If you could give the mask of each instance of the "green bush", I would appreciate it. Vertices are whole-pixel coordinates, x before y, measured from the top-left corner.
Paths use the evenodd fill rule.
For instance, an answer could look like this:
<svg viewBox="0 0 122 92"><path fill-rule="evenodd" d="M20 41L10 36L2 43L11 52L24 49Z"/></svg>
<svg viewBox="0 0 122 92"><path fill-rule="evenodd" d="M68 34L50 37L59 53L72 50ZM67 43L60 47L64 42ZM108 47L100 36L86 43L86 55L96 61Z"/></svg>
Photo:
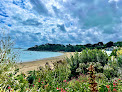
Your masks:
<svg viewBox="0 0 122 92"><path fill-rule="evenodd" d="M117 56L117 49L114 49L111 54L110 56Z"/></svg>
<svg viewBox="0 0 122 92"><path fill-rule="evenodd" d="M111 56L109 62L108 60L108 64L107 64L103 67L104 71L104 73L106 76L106 77L110 79L111 78L120 76L119 69L121 69L121 67L119 66L121 66L120 62L121 62L120 58L117 57L117 59L115 56ZM120 61L119 62L119 60L120 60Z"/></svg>
<svg viewBox="0 0 122 92"><path fill-rule="evenodd" d="M9 37L8 38L4 37L2 37L0 41L0 90L3 89L7 90L7 86L8 87L13 84L15 84L16 80L14 80L14 77L16 73L16 68L17 70L16 66L15 61L14 63L15 59L15 55L16 56L12 51L13 42L11 41Z"/></svg>
<svg viewBox="0 0 122 92"><path fill-rule="evenodd" d="M106 63L107 65L108 60L108 56L107 53L101 50L94 49L92 50L87 49L85 50L84 50L80 53L76 52L73 56L72 54L70 58L66 58L67 63L70 65L71 74L70 77L72 77L78 75L80 73L87 73L88 71L87 69L90 64L93 64L95 68L95 71L99 73L99 72L103 72L103 67Z"/></svg>
<svg viewBox="0 0 122 92"><path fill-rule="evenodd" d="M117 59L119 68L120 67L122 67L122 56L118 56Z"/></svg>

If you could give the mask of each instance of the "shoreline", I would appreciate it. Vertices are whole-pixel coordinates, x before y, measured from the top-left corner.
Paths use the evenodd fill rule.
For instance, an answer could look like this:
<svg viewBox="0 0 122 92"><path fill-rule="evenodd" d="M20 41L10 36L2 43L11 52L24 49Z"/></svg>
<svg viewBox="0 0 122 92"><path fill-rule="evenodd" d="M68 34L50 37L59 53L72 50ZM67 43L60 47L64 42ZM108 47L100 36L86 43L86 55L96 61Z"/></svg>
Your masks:
<svg viewBox="0 0 122 92"><path fill-rule="evenodd" d="M46 62L48 62L50 65L52 69L53 65L52 63L57 61L65 59L65 57L71 57L69 56L75 52L59 52L64 54L59 56L53 57L52 57L41 59L28 62L17 63L17 64L19 68L19 73L25 73L25 74L29 71L38 70L40 66L45 67Z"/></svg>

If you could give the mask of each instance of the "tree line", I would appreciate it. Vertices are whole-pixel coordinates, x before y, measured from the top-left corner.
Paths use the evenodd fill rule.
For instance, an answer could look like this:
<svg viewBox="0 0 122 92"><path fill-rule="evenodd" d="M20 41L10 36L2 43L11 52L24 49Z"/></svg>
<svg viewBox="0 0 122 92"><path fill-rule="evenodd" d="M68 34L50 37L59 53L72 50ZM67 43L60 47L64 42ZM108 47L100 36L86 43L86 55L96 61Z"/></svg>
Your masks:
<svg viewBox="0 0 122 92"><path fill-rule="evenodd" d="M111 41L105 44L103 42L99 42L95 44L91 44L89 43L90 44L80 45L75 45L67 44L69 45L57 44L51 44L49 43L40 45L36 45L33 47L28 48L28 50L35 51L58 51L73 52L78 51L78 52L82 51L82 50L87 48L90 49L96 49L94 48L98 49L102 49L107 48L113 46L122 47L122 41L115 42L115 43Z"/></svg>

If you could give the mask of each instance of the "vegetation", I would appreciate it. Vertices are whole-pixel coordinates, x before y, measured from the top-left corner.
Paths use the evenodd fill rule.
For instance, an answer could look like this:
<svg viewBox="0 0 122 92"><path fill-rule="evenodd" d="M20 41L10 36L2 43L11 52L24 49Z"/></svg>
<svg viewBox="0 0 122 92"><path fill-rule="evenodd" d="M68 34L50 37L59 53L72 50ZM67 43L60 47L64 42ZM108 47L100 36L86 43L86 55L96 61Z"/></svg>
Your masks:
<svg viewBox="0 0 122 92"><path fill-rule="evenodd" d="M18 75L16 73L18 72L16 66L14 62L15 58L15 54L11 52L11 45L12 45L10 40L6 40L2 39L1 41L0 54L0 92L92 92L96 91L103 92L121 92L122 86L122 78L121 80L122 74L122 59L121 48L116 51L114 57L113 55L109 56L103 51L105 50L92 49L94 50L86 49L84 50L80 53L77 52L69 58L64 59L66 60L61 60L53 63L53 67L52 69L48 63L45 64L45 68L40 66L38 71L29 71L27 75L22 73Z"/></svg>
<svg viewBox="0 0 122 92"><path fill-rule="evenodd" d="M95 69L96 72L98 73L102 72L100 73L103 73L103 68L105 65L106 63L107 65L108 60L108 56L104 51L96 49L91 50L87 49L85 50L83 50L82 53L79 53L77 52L69 58L66 58L66 60L69 64L71 66L70 69L72 71L71 73L71 77L75 75L76 77L77 75L77 74L81 73L85 74L89 71L87 69L91 64L94 65Z"/></svg>
<svg viewBox="0 0 122 92"><path fill-rule="evenodd" d="M79 45L72 45L68 44L70 45L55 44L49 44L49 43L42 45L38 45L40 46L36 45L33 47L28 48L28 50L37 51L62 51L69 52L73 52L77 51L78 52L82 51L82 50L87 48L90 49L96 49L94 48L98 49L102 49L113 46L122 47L122 42L115 42L115 43L111 41L105 44L102 43L104 42L98 42L97 44L93 44Z"/></svg>

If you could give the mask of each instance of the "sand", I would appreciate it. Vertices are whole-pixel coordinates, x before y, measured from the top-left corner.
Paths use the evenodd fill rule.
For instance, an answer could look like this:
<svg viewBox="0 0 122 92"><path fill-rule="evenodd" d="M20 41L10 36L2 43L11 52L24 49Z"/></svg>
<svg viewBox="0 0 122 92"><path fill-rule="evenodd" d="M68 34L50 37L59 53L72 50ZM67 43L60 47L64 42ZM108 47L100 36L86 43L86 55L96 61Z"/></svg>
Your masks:
<svg viewBox="0 0 122 92"><path fill-rule="evenodd" d="M18 65L19 69L19 73L23 73L27 74L28 71L38 70L40 66L43 66L44 67L47 61L49 63L52 68L53 66L54 65L51 63L56 61L65 59L67 57L71 57L69 56L75 52L63 52L62 51L63 55L55 57L47 58L39 60L28 62L19 63Z"/></svg>

